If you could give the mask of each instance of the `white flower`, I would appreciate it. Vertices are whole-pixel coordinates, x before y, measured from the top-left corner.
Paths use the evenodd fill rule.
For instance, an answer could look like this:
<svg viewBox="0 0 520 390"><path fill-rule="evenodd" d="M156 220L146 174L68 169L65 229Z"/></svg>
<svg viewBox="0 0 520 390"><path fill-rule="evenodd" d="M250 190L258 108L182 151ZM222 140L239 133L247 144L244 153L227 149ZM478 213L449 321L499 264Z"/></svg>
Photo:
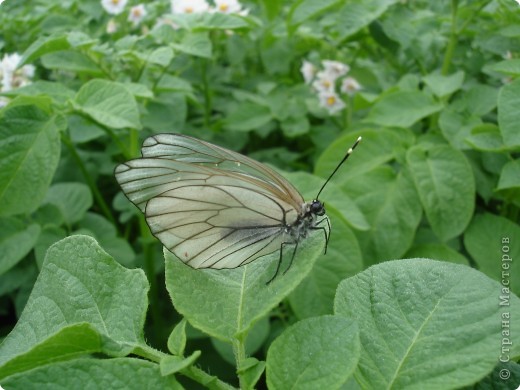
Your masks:
<svg viewBox="0 0 520 390"><path fill-rule="evenodd" d="M353 95L362 88L358 81L355 78L351 77L346 77L342 82L340 89L343 93L345 93L349 95Z"/></svg>
<svg viewBox="0 0 520 390"><path fill-rule="evenodd" d="M239 13L243 12L242 7L238 0L215 0L216 9L214 9L218 12L229 14L234 13Z"/></svg>
<svg viewBox="0 0 520 390"><path fill-rule="evenodd" d="M324 72L330 75L328 76L331 77L335 79L344 75L350 70L350 67L347 65L338 61L324 60L323 59L322 63L324 67Z"/></svg>
<svg viewBox="0 0 520 390"><path fill-rule="evenodd" d="M345 108L345 104L335 92L323 92L319 94L320 106L326 108L331 115Z"/></svg>
<svg viewBox="0 0 520 390"><path fill-rule="evenodd" d="M106 32L109 34L113 34L114 33L118 30L118 26L114 19L110 19L107 24L106 28Z"/></svg>
<svg viewBox="0 0 520 390"><path fill-rule="evenodd" d="M191 13L200 13L209 11L209 4L204 0L171 0L172 13L176 14Z"/></svg>
<svg viewBox="0 0 520 390"><path fill-rule="evenodd" d="M310 62L304 60L300 70L304 78L306 84L310 84L315 75L316 71L316 69L314 65Z"/></svg>
<svg viewBox="0 0 520 390"><path fill-rule="evenodd" d="M515 0L519 5L520 5L520 0Z"/></svg>
<svg viewBox="0 0 520 390"><path fill-rule="evenodd" d="M129 12L128 21L132 22L132 24L134 27L139 25L144 18L147 14L146 8L145 8L144 4L139 4L139 5L132 7Z"/></svg>
<svg viewBox="0 0 520 390"><path fill-rule="evenodd" d="M112 15L118 15L122 13L127 3L127 0L101 0L102 7L104 8L106 12Z"/></svg>
<svg viewBox="0 0 520 390"><path fill-rule="evenodd" d="M318 72L316 76L316 80L312 83L312 85L316 91L320 93L329 92L334 92L335 86L335 78L331 77L332 76L328 73L321 71L323 72Z"/></svg>
<svg viewBox="0 0 520 390"><path fill-rule="evenodd" d="M5 92L9 91L15 88L22 87L30 83L30 79L34 76L35 68L33 65L25 65L18 69L17 68L22 57L17 53L5 54L0 64L1 87L0 91Z"/></svg>

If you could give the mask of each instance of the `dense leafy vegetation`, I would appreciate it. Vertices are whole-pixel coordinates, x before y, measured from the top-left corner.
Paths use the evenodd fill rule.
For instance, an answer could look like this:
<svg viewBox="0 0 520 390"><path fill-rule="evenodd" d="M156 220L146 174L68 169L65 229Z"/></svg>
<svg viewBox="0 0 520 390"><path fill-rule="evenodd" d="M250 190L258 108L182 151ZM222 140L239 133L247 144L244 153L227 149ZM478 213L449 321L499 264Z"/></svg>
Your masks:
<svg viewBox="0 0 520 390"><path fill-rule="evenodd" d="M156 1L140 4L124 0L6 1L0 5L0 319L0 385L7 389L52 388L232 388L311 389L322 388L515 388L520 381L520 226L520 59L520 5L512 0L481 1L313 0L276 1ZM141 212L124 197L112 174L116 164L139 156L142 139L161 132L188 134L236 150L279 169L310 201L355 140L362 135L363 141L320 196L331 220L332 236L325 256L323 235L314 234L300 245L292 269L266 286L279 258L277 252L235 270L194 270L181 263L152 237Z"/></svg>

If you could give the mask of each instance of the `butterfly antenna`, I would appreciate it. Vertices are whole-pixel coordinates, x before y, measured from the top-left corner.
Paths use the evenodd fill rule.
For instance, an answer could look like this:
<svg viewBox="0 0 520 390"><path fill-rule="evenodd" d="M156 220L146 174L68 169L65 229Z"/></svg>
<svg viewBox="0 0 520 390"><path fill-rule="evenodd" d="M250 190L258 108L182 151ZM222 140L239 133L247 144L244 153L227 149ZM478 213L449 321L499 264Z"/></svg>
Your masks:
<svg viewBox="0 0 520 390"><path fill-rule="evenodd" d="M319 199L319 197L322 191L330 180L342 165L349 157L360 142L362 139L361 135L355 142L348 150L346 154L325 182L319 191L315 199Z"/></svg>

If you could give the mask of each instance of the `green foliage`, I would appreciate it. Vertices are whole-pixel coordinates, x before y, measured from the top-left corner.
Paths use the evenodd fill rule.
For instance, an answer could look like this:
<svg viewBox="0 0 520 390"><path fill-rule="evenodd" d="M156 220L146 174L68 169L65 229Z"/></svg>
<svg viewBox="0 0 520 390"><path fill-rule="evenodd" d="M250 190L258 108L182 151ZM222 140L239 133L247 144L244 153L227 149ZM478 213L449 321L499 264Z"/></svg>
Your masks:
<svg viewBox="0 0 520 390"><path fill-rule="evenodd" d="M120 14L109 14L98 1L5 1L0 6L0 383L5 389L58 388L235 388L397 388L514 388L520 377L519 358L520 230L520 80L520 9L515 1L439 2L383 0L309 0L242 2L248 11L173 13L169 0L145 2L146 14L138 24L128 20L132 0ZM359 135L364 139L320 195L333 229L326 250L322 231L313 232L300 243L292 267L285 273L295 247L284 247L280 274L268 286L279 261L278 251L233 270L197 270L187 267L153 238L141 213L124 198L112 174L116 164L139 156L142 139L161 132L188 134L243 153L274 167L300 190L305 200L312 200ZM339 61L350 68L330 82L327 101L313 82L328 74L326 60ZM302 77L304 61L313 70L308 81ZM361 86L343 89L350 76ZM329 105L339 101L345 106L334 113Z"/></svg>

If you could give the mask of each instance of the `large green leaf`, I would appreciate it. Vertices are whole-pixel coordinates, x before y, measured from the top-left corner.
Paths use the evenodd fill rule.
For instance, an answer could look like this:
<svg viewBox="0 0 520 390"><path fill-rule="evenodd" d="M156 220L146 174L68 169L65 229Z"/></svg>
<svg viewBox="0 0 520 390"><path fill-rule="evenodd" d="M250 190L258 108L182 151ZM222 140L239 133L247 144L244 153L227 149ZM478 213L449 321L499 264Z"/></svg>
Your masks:
<svg viewBox="0 0 520 390"><path fill-rule="evenodd" d="M146 389L166 389L179 390L184 388L175 380L174 375L162 376L160 370L159 365L142 359L130 358L103 359L81 358L43 366L23 374L10 377L2 381L2 385L9 389L58 389L122 389L137 390ZM77 339L81 339L82 335L77 335Z"/></svg>
<svg viewBox="0 0 520 390"><path fill-rule="evenodd" d="M34 106L26 106L22 105L6 109L0 120L0 205L0 215L11 215L32 212L39 206L47 191L57 166L60 156L60 139L59 130L56 119Z"/></svg>
<svg viewBox="0 0 520 390"><path fill-rule="evenodd" d="M411 246L422 215L420 201L408 170L404 170L397 174L393 169L387 166L382 166L362 176L358 176L348 182L345 186L345 191L350 191L355 198L356 202L366 217L371 227L368 233L362 232L357 234L364 260L366 265L374 264L378 262L402 256Z"/></svg>
<svg viewBox="0 0 520 390"><path fill-rule="evenodd" d="M20 220L11 217L9 218L0 218L0 275L3 274L24 258L35 245L38 239L40 232L40 226L36 224L26 224Z"/></svg>
<svg viewBox="0 0 520 390"><path fill-rule="evenodd" d="M360 350L358 326L353 320L336 316L327 315L301 321L289 328L271 344L267 356L266 368L267 384L270 389L336 389L345 383L354 370L358 361Z"/></svg>
<svg viewBox="0 0 520 390"><path fill-rule="evenodd" d="M81 348L76 340L78 333L92 333L92 343L88 343L83 353L88 353L94 350L114 356L120 356L130 353L136 348L144 345L143 329L147 306L147 297L148 283L142 270L127 270L117 263L99 247L94 239L86 236L71 236L53 245L48 251L41 272L18 323L9 335L5 338L0 346L0 377L14 373L13 369L30 369L49 362L67 359L71 353L80 354Z"/></svg>
<svg viewBox="0 0 520 390"><path fill-rule="evenodd" d="M335 301L335 313L357 319L359 324L362 353L355 377L362 388L397 388L402 389L425 388L460 388L474 383L493 370L498 361L504 329L512 335L520 333L520 323L508 319L520 317L520 299L510 294L509 306L499 306L499 298L502 294L502 286L479 272L466 266L424 259L390 261L374 266L340 284ZM513 340L513 346L509 356L517 356L520 351L520 342Z"/></svg>
<svg viewBox="0 0 520 390"><path fill-rule="evenodd" d="M92 80L83 85L77 94L73 102L74 108L80 112L89 116L96 121L105 126L113 128L123 128L128 127L137 129L141 128L139 117L139 110L134 97L123 84L106 80L96 79L98 80Z"/></svg>
<svg viewBox="0 0 520 390"><path fill-rule="evenodd" d="M442 104L436 102L429 96L425 93L420 91L398 91L393 93L385 94L381 99L377 101L367 117L366 122L373 123L383 126L410 127L418 121L442 109ZM406 106L406 110L402 109Z"/></svg>
<svg viewBox="0 0 520 390"><path fill-rule="evenodd" d="M281 302L302 280L310 271L318 257L323 253L324 238L322 232L314 232L309 238L300 243L293 264L286 274L283 274L292 256L293 246L286 246L279 275L271 283L266 285L275 272L279 257L278 251L258 259L247 265L231 270L204 270L192 269L165 249L166 273L166 285L176 310L186 317L193 326L216 338L229 341L249 330L252 324L264 316Z"/></svg>
<svg viewBox="0 0 520 390"><path fill-rule="evenodd" d="M498 121L505 145L508 147L520 147L520 133L518 130L518 125L520 122L520 112L518 108L520 104L520 78L504 86L503 86L499 93L498 100Z"/></svg>
<svg viewBox="0 0 520 390"><path fill-rule="evenodd" d="M411 172L425 212L432 228L441 240L448 240L462 233L471 219L475 205L475 183L471 167L463 154L459 151L447 146L441 145L434 146L427 149L420 144L408 150L407 161Z"/></svg>
<svg viewBox="0 0 520 390"><path fill-rule="evenodd" d="M84 216L87 210L92 206L93 202L92 195L88 186L82 183L76 182L65 183L64 181L53 185L50 187L45 199L45 203L53 204L59 209L65 221L69 226L76 222L80 221Z"/></svg>
<svg viewBox="0 0 520 390"><path fill-rule="evenodd" d="M510 283L510 287L516 294L520 294L520 262L516 260L520 258L520 246L515 244L520 242L520 226L512 221L503 217L487 213L476 215L464 235L464 244L467 250L477 264L479 269L488 276L499 281L506 280Z"/></svg>

